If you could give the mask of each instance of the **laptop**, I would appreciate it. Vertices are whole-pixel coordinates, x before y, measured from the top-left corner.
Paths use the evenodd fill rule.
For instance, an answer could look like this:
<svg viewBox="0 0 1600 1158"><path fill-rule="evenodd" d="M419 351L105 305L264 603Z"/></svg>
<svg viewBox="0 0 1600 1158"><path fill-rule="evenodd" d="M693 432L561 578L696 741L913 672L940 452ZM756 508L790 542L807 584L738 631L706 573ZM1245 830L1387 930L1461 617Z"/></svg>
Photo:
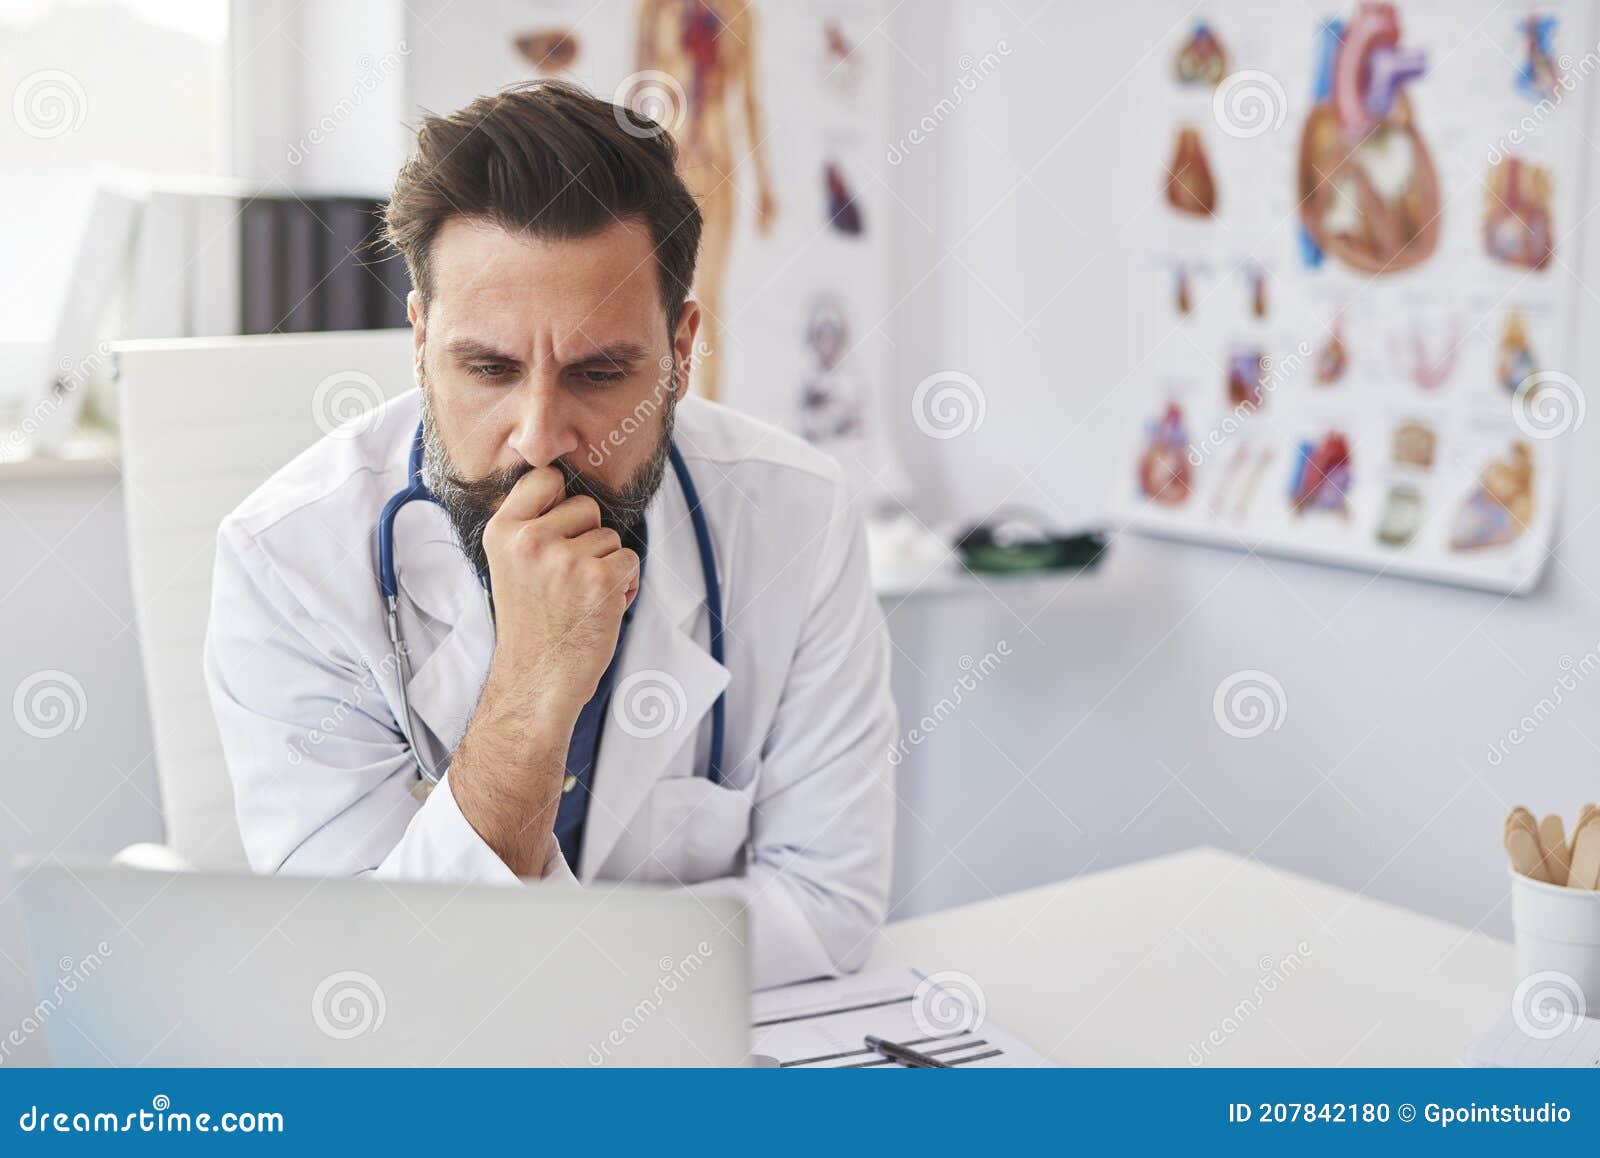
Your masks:
<svg viewBox="0 0 1600 1158"><path fill-rule="evenodd" d="M35 1009L56 1065L72 1066L407 1065L723 1066L742 1064L750 1046L746 918L739 897L630 885L513 887L196 872L174 873L50 860L19 863L17 889L39 1005Z"/></svg>

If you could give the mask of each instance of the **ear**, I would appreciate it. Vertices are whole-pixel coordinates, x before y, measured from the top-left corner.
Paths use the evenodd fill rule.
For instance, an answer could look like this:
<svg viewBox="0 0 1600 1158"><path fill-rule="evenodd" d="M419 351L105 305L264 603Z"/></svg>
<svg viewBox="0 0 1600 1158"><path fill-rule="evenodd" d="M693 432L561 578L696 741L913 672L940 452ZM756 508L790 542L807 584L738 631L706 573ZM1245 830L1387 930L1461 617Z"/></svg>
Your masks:
<svg viewBox="0 0 1600 1158"><path fill-rule="evenodd" d="M688 391L693 365L697 359L704 356L705 351L696 349L695 341L702 319L699 303L691 298L684 303L673 339L673 361L680 372L675 397L679 401Z"/></svg>
<svg viewBox="0 0 1600 1158"><path fill-rule="evenodd" d="M418 291L414 289L408 293L406 301L407 316L413 330L414 369L421 374L425 337L426 310Z"/></svg>

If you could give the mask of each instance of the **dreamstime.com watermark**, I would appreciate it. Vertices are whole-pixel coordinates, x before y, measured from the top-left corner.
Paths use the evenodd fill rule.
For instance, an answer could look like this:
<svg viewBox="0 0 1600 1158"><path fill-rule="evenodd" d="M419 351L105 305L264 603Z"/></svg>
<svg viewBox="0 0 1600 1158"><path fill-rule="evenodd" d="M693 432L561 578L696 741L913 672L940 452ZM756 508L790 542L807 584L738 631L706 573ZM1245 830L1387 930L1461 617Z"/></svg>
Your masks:
<svg viewBox="0 0 1600 1158"><path fill-rule="evenodd" d="M982 426L987 410L986 395L974 378L960 371L945 369L926 376L914 390L911 403L914 423L923 434L939 440L948 440L978 430Z"/></svg>
<svg viewBox="0 0 1600 1158"><path fill-rule="evenodd" d="M100 941L92 951L79 960L64 956L57 963L59 974L51 991L39 1000L17 1025L10 1030L0 1042L0 1066L9 1060L13 1051L22 1047L26 1041L41 1030L45 1024L73 993L97 971L114 952L106 941Z"/></svg>
<svg viewBox="0 0 1600 1158"><path fill-rule="evenodd" d="M1531 139L1569 95L1576 91L1580 84L1600 68L1600 44L1587 51L1575 64L1569 54L1562 54L1557 61L1557 73L1553 90L1535 105L1513 126L1490 146L1487 157L1490 164L1497 164L1511 155L1513 151Z"/></svg>
<svg viewBox="0 0 1600 1158"><path fill-rule="evenodd" d="M12 708L14 721L24 733L36 739L51 739L81 728L87 716L87 696L81 683L68 672L52 669L33 672L19 683L13 694Z"/></svg>
<svg viewBox="0 0 1600 1158"><path fill-rule="evenodd" d="M1287 717L1287 697L1282 685L1272 674L1256 669L1246 669L1230 674L1221 681L1214 692L1213 713L1216 723L1226 734L1239 739L1251 739L1281 728Z"/></svg>
<svg viewBox="0 0 1600 1158"><path fill-rule="evenodd" d="M902 763L911 748L919 746L961 706L967 696L974 692L980 684L997 670L1002 660L1014 654L1008 641L1002 640L975 662L970 655L962 655L958 663L962 673L953 684L950 694L941 698L925 715L896 742L889 752L889 762L892 767Z"/></svg>
<svg viewBox="0 0 1600 1158"><path fill-rule="evenodd" d="M657 669L646 669L631 674L623 679L613 694L611 714L618 726L627 734L637 739L651 739L683 726L688 716L687 693L681 682L667 672Z"/></svg>
<svg viewBox="0 0 1600 1158"><path fill-rule="evenodd" d="M73 74L56 69L34 71L23 78L13 90L12 109L14 122L28 136L42 140L52 139L76 130L84 123L88 110L87 96L81 83Z"/></svg>
<svg viewBox="0 0 1600 1158"><path fill-rule="evenodd" d="M588 1055L589 1064L597 1067L604 1064L613 1050L619 1048L653 1016L670 996L710 959L713 953L711 945L702 939L695 947L694 951L675 962L668 956L663 956L658 963L660 975L651 990L599 1043L591 1045Z"/></svg>
<svg viewBox="0 0 1600 1158"><path fill-rule="evenodd" d="M280 1134L285 1132L284 1114L274 1111L244 1111L202 1112L172 1111L169 1095L157 1094L151 1100L150 1107L122 1113L101 1110L89 1111L54 1110L33 1104L18 1116L19 1131L32 1134L102 1134L267 1133Z"/></svg>
<svg viewBox="0 0 1600 1158"><path fill-rule="evenodd" d="M1575 978L1561 971L1543 971L1530 974L1519 983L1512 997L1512 1015L1514 1024L1525 1035L1536 1040L1551 1040L1582 1028L1588 1011L1583 989Z"/></svg>
<svg viewBox="0 0 1600 1158"><path fill-rule="evenodd" d="M1291 354L1279 360L1265 359L1266 371L1259 379L1259 398L1241 401L1210 431L1201 439L1191 442L1187 456L1192 466L1202 466L1209 455L1223 446L1230 437L1244 427L1246 421L1260 409L1265 402L1313 352L1309 343L1303 339Z"/></svg>
<svg viewBox="0 0 1600 1158"><path fill-rule="evenodd" d="M889 165L897 166L908 157L912 149L924 142L962 105L966 97L977 90L980 83L987 78L999 67L1001 58L1010 56L1012 51L1007 41L1002 39L996 42L994 48L975 59L971 54L962 54L958 60L959 74L952 86L950 95L943 97L902 136L891 144L885 155Z"/></svg>
<svg viewBox="0 0 1600 1158"><path fill-rule="evenodd" d="M401 59L408 56L411 50L405 41L401 39L393 51L386 52L374 61L370 54L363 54L356 60L360 74L347 95L340 98L329 112L323 114L301 138L290 146L285 158L291 166L298 166L304 162L312 150L325 143L337 130L362 104L367 97L401 68Z"/></svg>
<svg viewBox="0 0 1600 1158"><path fill-rule="evenodd" d="M1188 1055L1189 1065L1198 1067L1204 1064L1213 1050L1219 1048L1242 1027L1287 980L1302 967L1313 951L1307 941L1301 940L1292 952L1276 960L1269 956L1263 956L1258 963L1259 975L1250 992L1236 1004L1230 1012L1197 1043L1191 1044Z"/></svg>
<svg viewBox="0 0 1600 1158"><path fill-rule="evenodd" d="M367 666L360 680L352 686L351 692L320 718L306 734L289 745L287 759L290 766L297 767L307 758L311 749L318 746L341 727L345 721L365 703L368 695L378 691L380 677L397 671L397 658L393 652L385 655L376 666Z"/></svg>
<svg viewBox="0 0 1600 1158"><path fill-rule="evenodd" d="M375 1033L380 1029L386 1016L387 1004L385 992L376 979L361 971L345 970L333 973L323 978L313 992L310 1005L313 1022L324 1035L335 1040L347 1040Z"/></svg>
<svg viewBox="0 0 1600 1158"><path fill-rule="evenodd" d="M985 1020L987 1009L986 998L982 989L973 977L960 971L942 971L923 977L912 996L912 1017L919 1031L928 1038L943 1037L977 1032Z"/></svg>
<svg viewBox="0 0 1600 1158"><path fill-rule="evenodd" d="M1218 83L1213 95L1213 117L1220 129L1229 136L1239 139L1249 139L1274 131L1282 126L1286 118L1288 101L1283 85L1272 74L1259 70L1237 70Z"/></svg>
<svg viewBox="0 0 1600 1158"><path fill-rule="evenodd" d="M1600 643L1598 643L1576 660L1569 655L1562 655L1557 663L1563 673L1557 677L1548 695L1542 697L1508 729L1505 735L1488 745L1487 762L1491 767L1499 767L1510 754L1510 748L1518 747L1533 735L1566 701L1568 695L1577 691L1579 685L1600 670Z"/></svg>
<svg viewBox="0 0 1600 1158"><path fill-rule="evenodd" d="M108 341L100 340L88 353L78 360L63 359L50 389L7 434L5 442L0 448L0 461L9 461L19 456L33 438L60 409L67 399L81 389L95 372L105 365L112 353Z"/></svg>
<svg viewBox="0 0 1600 1158"><path fill-rule="evenodd" d="M642 399L620 423L597 443L589 445L586 457L590 465L595 468L601 467L613 452L627 442L639 430L655 431L656 427L650 420L668 403L682 381L692 378L695 367L711 354L711 345L702 339L694 344L684 376L680 378L676 373L676 359L670 354L660 358L658 365L661 375L648 398Z"/></svg>

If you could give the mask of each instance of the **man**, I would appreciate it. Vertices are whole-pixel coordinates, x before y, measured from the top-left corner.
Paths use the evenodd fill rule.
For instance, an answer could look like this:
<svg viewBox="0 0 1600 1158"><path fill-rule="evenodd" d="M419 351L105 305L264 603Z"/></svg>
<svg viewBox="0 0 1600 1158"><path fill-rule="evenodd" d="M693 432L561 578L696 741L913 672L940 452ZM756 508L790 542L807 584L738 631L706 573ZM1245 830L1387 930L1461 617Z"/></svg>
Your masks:
<svg viewBox="0 0 1600 1158"><path fill-rule="evenodd" d="M684 392L703 311L689 299L701 214L676 172L672 138L652 124L565 85L537 81L422 123L387 210L387 234L408 262L416 389L336 431L288 465L228 517L221 529L205 661L246 849L256 870L510 883L634 879L702 886L736 876L749 900L754 978L763 986L859 968L886 911L892 822L888 644L841 470L806 444ZM413 485L408 459L420 438L421 479L436 502L407 502L394 519L401 659L391 649L375 531L386 503ZM694 514L702 514L726 626L722 664L709 655L708 579ZM709 776L717 696L726 695L719 778Z"/></svg>

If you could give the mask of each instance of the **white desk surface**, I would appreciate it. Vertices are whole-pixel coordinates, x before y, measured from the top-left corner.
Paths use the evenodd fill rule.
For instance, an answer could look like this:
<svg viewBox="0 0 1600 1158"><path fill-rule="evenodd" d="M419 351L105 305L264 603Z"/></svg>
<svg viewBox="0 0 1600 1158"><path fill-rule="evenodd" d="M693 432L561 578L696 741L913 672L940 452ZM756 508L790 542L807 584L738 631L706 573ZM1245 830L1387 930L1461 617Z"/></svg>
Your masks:
<svg viewBox="0 0 1600 1158"><path fill-rule="evenodd" d="M1195 849L888 925L867 967L912 966L929 973L952 970L971 975L983 993L988 1016L1061 1065L1394 1066L1459 1064L1465 1044L1503 1012L1515 986L1513 948L1506 942L1216 849Z"/></svg>

